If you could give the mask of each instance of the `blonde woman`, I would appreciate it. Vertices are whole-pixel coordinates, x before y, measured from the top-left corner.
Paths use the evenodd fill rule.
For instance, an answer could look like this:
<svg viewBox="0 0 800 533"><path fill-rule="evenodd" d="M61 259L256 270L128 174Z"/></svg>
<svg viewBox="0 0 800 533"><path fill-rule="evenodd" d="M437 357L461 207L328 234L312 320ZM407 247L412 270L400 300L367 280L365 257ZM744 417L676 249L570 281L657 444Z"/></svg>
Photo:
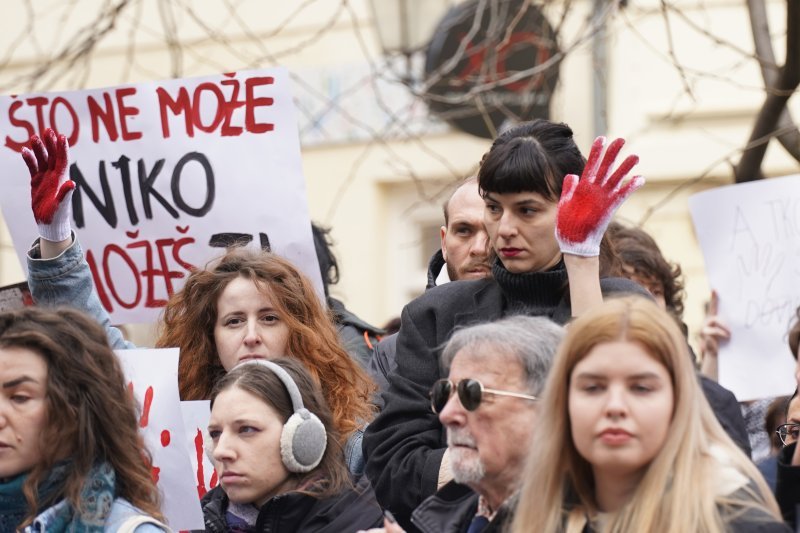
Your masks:
<svg viewBox="0 0 800 533"><path fill-rule="evenodd" d="M781 521L778 508L761 475L720 426L701 392L683 336L674 321L653 303L637 296L610 300L572 322L551 372L512 528L513 532L700 532L768 532L789 531Z"/></svg>

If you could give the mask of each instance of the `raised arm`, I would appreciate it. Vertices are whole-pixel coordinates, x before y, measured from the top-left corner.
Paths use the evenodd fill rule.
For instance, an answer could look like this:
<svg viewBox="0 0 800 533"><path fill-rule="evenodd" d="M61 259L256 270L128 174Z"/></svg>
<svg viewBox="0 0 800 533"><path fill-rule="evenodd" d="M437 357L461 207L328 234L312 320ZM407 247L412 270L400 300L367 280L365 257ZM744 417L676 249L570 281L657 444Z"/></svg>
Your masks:
<svg viewBox="0 0 800 533"><path fill-rule="evenodd" d="M617 139L611 143L602 159L605 137L598 137L593 144L581 178L573 174L565 176L558 208L556 227L556 237L563 255L569 281L572 316L578 316L595 305L603 302L599 278L600 268L599 259L600 243L607 227L617 209L633 192L644 184L644 177L635 176L623 184L624 179L638 162L638 156L631 155L612 173L616 158L624 144L624 139Z"/></svg>
<svg viewBox="0 0 800 533"><path fill-rule="evenodd" d="M48 128L44 133L43 139L34 134L30 140L31 148L22 147L21 155L29 170L31 178L31 203L34 216L42 241L41 250L43 259L50 259L62 253L71 243L71 197L76 184L66 176L69 163L69 147L64 135L57 136L53 130Z"/></svg>
<svg viewBox="0 0 800 533"><path fill-rule="evenodd" d="M22 157L29 170L31 179L31 204L40 237L29 250L27 259L29 276L28 282L36 304L45 306L68 305L84 311L105 327L111 346L116 349L135 347L126 341L119 330L111 326L109 316L101 304L94 289L91 272L80 247L71 230L71 196L76 184L67 178L69 162L69 147L64 135L57 136L53 130L47 129L41 138L35 135L30 138L31 147L22 148Z"/></svg>
<svg viewBox="0 0 800 533"><path fill-rule="evenodd" d="M731 333L724 321L718 316L719 302L719 298L717 292L713 290L711 296L702 327L699 333L700 339L701 361L700 372L711 380L718 381L718 360L719 348L721 344L730 341Z"/></svg>

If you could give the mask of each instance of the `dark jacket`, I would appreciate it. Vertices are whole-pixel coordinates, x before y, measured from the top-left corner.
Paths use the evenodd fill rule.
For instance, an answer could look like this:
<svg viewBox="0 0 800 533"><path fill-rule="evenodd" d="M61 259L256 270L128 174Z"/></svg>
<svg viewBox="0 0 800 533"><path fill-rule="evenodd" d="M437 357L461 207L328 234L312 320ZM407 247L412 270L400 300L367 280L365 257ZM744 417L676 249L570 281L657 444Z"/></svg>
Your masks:
<svg viewBox="0 0 800 533"><path fill-rule="evenodd" d="M698 373L702 390L718 421L729 436L750 459L751 455L751 447L744 419L737 399L733 393L716 382Z"/></svg>
<svg viewBox="0 0 800 533"><path fill-rule="evenodd" d="M563 325L570 317L571 311L566 292L566 273L563 264L549 272L516 275L508 273L497 260L493 268L494 279L452 282L429 290L406 306L403 311L401 328L397 338L397 371L389 376L390 389L385 395L386 406L365 431L364 449L367 460L365 472L372 482L379 503L390 510L405 529L414 531L410 520L411 512L426 498L436 493L440 464L446 445L443 428L436 415L431 411L428 393L433 383L443 376L439 362L440 350L456 327L490 321L514 314L548 317ZM645 290L627 279L609 278L600 281L604 294L626 292L645 294Z"/></svg>
<svg viewBox="0 0 800 533"><path fill-rule="evenodd" d="M374 348L385 331L369 324L348 310L340 300L328 296L327 303L329 308L333 315L342 345L347 352L366 370L373 353Z"/></svg>
<svg viewBox="0 0 800 533"><path fill-rule="evenodd" d="M367 369L370 375L377 385L377 389L374 402L381 411L385 403L383 396L389 389L388 375L396 370L396 351L397 333L382 338L375 347L374 352L368 364ZM426 291L436 286L436 280L445 264L444 258L440 248L430 258L428 266Z"/></svg>
<svg viewBox="0 0 800 533"><path fill-rule="evenodd" d="M792 466L791 461L797 444L795 443L783 448L778 455L776 485L775 494L784 519L794 530L798 525L797 519L798 513L798 507L800 504L800 466Z"/></svg>
<svg viewBox="0 0 800 533"><path fill-rule="evenodd" d="M381 510L374 498L374 494L367 481L363 481L354 489L348 490L336 496L322 500L295 492L286 493L272 498L260 508L255 531L262 533L302 532L307 533L334 533L349 532L376 527L383 523ZM225 517L228 504L228 497L219 485L204 495L201 502L205 523L205 532L224 533L229 531Z"/></svg>
<svg viewBox="0 0 800 533"><path fill-rule="evenodd" d="M466 486L452 481L445 485L435 494L429 497L413 511L411 521L422 533L461 533L466 532L477 511L479 495ZM511 512L504 505L497 512L493 520L483 529L482 533L502 532L504 528L510 521Z"/></svg>

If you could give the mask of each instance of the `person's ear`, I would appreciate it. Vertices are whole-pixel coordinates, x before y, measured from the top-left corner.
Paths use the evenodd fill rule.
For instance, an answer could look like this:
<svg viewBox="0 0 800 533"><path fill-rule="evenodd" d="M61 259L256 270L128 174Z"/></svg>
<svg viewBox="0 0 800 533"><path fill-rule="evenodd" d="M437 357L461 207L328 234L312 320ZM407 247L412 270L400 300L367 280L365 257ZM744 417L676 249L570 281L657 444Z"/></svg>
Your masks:
<svg viewBox="0 0 800 533"><path fill-rule="evenodd" d="M441 249L445 262L447 261L446 240L447 230L446 226L442 226L441 225L440 230Z"/></svg>

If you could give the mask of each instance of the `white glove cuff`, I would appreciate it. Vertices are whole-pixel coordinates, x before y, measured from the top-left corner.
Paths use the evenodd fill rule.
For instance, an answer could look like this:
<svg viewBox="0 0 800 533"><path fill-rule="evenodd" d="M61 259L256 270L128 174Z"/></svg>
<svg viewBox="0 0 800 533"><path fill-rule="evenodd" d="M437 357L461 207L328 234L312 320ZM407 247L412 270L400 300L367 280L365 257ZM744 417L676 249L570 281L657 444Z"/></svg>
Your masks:
<svg viewBox="0 0 800 533"><path fill-rule="evenodd" d="M50 224L38 224L39 235L44 239L53 242L60 242L71 237L71 225L68 217L66 220L60 221L55 220Z"/></svg>

